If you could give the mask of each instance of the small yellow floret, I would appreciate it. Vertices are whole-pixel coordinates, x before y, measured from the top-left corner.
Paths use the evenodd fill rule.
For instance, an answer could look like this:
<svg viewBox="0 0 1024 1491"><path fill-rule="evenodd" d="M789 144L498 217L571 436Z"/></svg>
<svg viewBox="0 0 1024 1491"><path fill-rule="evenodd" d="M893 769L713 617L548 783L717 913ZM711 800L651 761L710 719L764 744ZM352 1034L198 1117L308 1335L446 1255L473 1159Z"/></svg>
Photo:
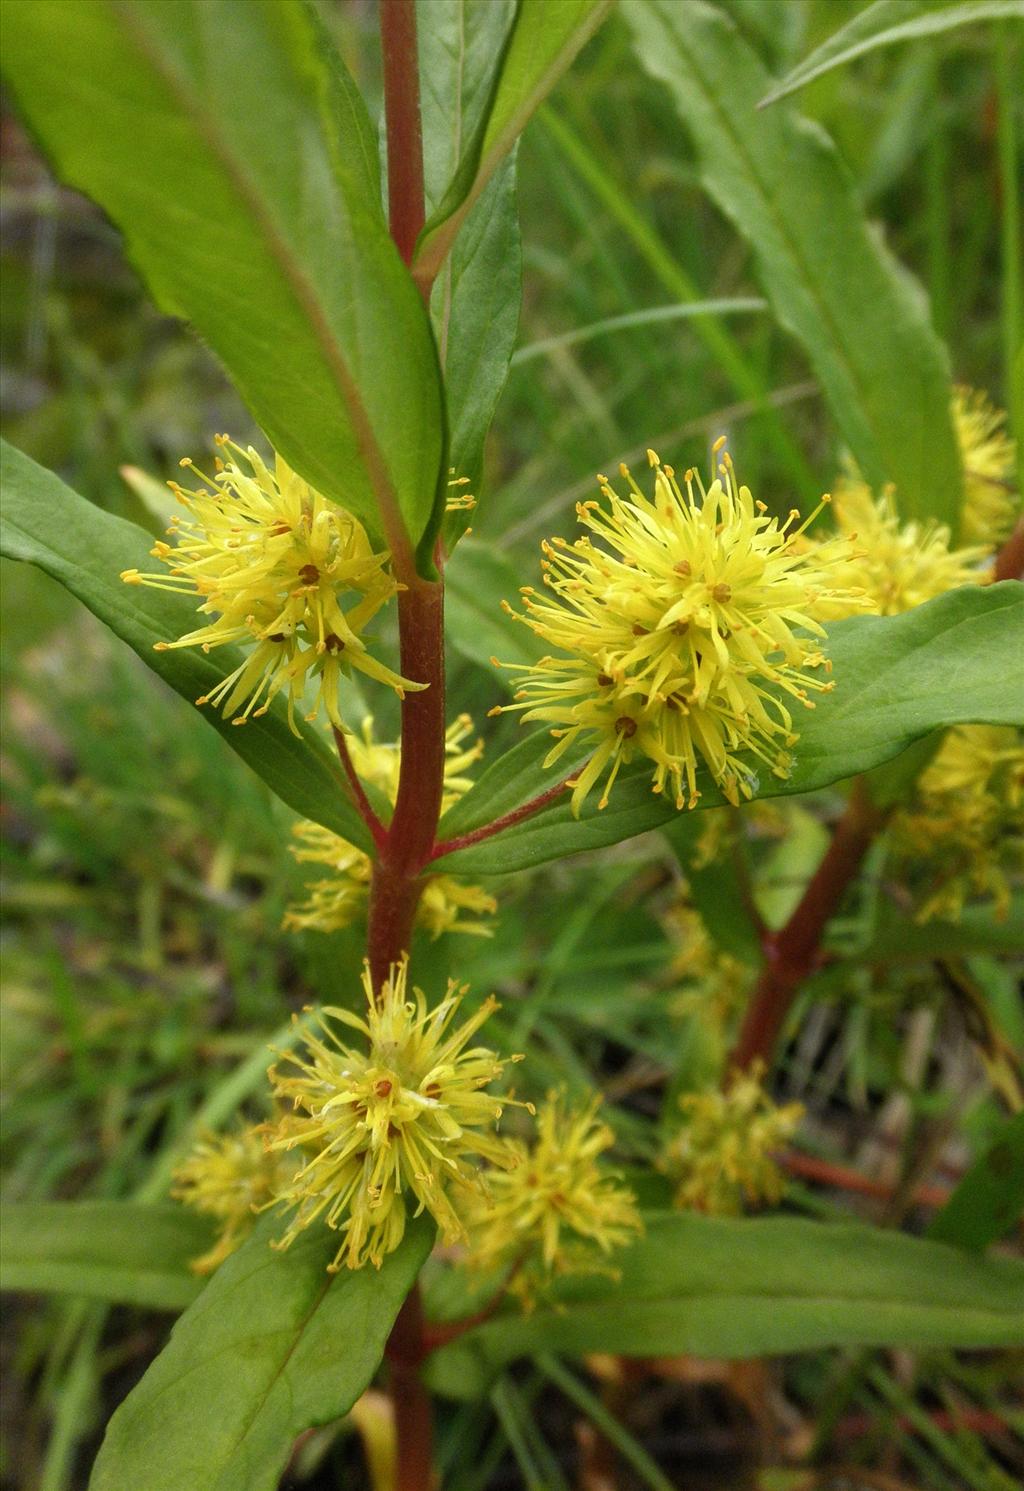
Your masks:
<svg viewBox="0 0 1024 1491"><path fill-rule="evenodd" d="M188 1158L174 1171L171 1195L199 1213L215 1218L219 1224L218 1241L209 1252L192 1261L191 1268L199 1274L209 1274L245 1240L255 1224L255 1212L269 1203L286 1180L291 1167L281 1156L267 1154L259 1130L249 1129L237 1133L220 1135L205 1133L200 1136Z"/></svg>
<svg viewBox="0 0 1024 1491"><path fill-rule="evenodd" d="M309 679L317 684L316 699L306 718L315 719L322 708L335 726L342 728L338 694L344 678L353 668L401 693L414 685L372 656L361 634L377 612L397 593L398 585L387 569L388 554L374 552L363 527L351 514L319 494L278 458L272 472L253 448L244 451L221 435L216 442L232 459L217 460L214 478L206 478L187 460L181 462L206 484L188 492L176 483L169 484L188 516L174 521L167 533L174 543L158 542L151 552L170 572L153 574L125 570L122 580L202 597L198 610L210 623L157 648L200 647L204 652L229 643L250 649L244 661L197 704L215 704L237 724L265 713L277 692L286 693L291 726Z"/></svg>
<svg viewBox="0 0 1024 1491"><path fill-rule="evenodd" d="M346 928L365 912L373 864L367 854L320 824L302 820L292 830L298 841L290 850L298 861L327 866L332 875L308 884L306 901L288 908L284 920L285 930L309 930L328 933ZM468 918L492 916L498 907L495 898L478 886L468 884L452 875L435 875L426 879L417 911L417 923L435 939L449 931L490 937L492 927ZM348 736L348 747L354 768L361 779L381 790L393 805L397 797L400 765L400 747L374 742L372 718L363 721L363 736ZM483 741L464 744L474 729L469 715L462 715L446 730L443 810L457 800L472 784L465 772L482 755Z"/></svg>
<svg viewBox="0 0 1024 1491"><path fill-rule="evenodd" d="M901 876L908 881L918 898L917 920L922 922L935 918L958 920L966 900L973 895L991 898L998 920L1008 913L1013 878L1024 872L1024 733L1011 727L972 725L952 729L917 783L913 801L894 817L890 835Z"/></svg>
<svg viewBox="0 0 1024 1491"><path fill-rule="evenodd" d="M489 1050L469 1043L497 1005L492 996L461 1026L454 1023L467 989L451 981L442 1003L432 1010L418 988L407 998L407 960L400 962L375 997L367 969L362 978L368 1006L364 1018L335 1007L323 1007L317 1017L322 1037L310 1029L304 1036L305 1050L283 1056L290 1068L270 1071L277 1099L291 1102L295 1111L267 1141L275 1153L302 1146L304 1162L278 1197L280 1205L295 1212L279 1245L286 1248L308 1225L323 1221L343 1237L330 1269L379 1265L402 1241L409 1207L432 1214L447 1241L465 1236L450 1193L479 1185L479 1170L469 1161L480 1158L499 1165L507 1162L504 1146L493 1131L509 1098L497 1096L487 1088L502 1075L505 1063ZM365 1039L365 1048L351 1048L341 1039L340 1025L354 1030Z"/></svg>
<svg viewBox="0 0 1024 1491"><path fill-rule="evenodd" d="M784 1190L784 1178L772 1156L795 1131L804 1109L797 1103L777 1107L762 1086L763 1066L759 1065L734 1077L727 1090L685 1094L679 1102L685 1116L684 1126L668 1146L661 1164L677 1186L676 1205L717 1215L737 1215L743 1203L778 1202Z"/></svg>
<svg viewBox="0 0 1024 1491"><path fill-rule="evenodd" d="M1006 414L993 406L985 393L961 386L955 389L952 412L964 467L965 495L962 520L965 541L995 549L1008 537L1021 513L1020 497L1013 485L1016 451L1015 442L1004 432Z"/></svg>
<svg viewBox="0 0 1024 1491"><path fill-rule="evenodd" d="M616 1273L605 1262L612 1252L628 1243L642 1225L633 1196L616 1174L599 1163L599 1157L615 1143L611 1129L596 1118L599 1098L574 1111L566 1109L561 1098L551 1095L537 1117L537 1138L531 1146L517 1139L506 1141L507 1169L487 1176L486 1190L471 1196L467 1213L472 1263L486 1269L514 1268L507 1285L528 1304L550 1280L569 1273Z"/></svg>
<svg viewBox="0 0 1024 1491"><path fill-rule="evenodd" d="M824 666L822 621L859 605L858 595L845 586L851 546L844 538L808 546L795 512L779 525L735 478L730 457L722 452L718 476L707 490L695 472L686 472L683 491L671 470L649 452L655 474L653 498L647 498L623 467L630 494L623 498L604 480L601 489L608 507L590 501L577 507L581 525L598 538L544 544L544 579L554 593L550 600L524 589L525 624L560 652L524 668L516 703L503 707L550 725L557 742L544 764L589 748L591 757L575 778L572 802L575 814L601 777L606 779L598 807L604 807L620 768L639 756L654 764L653 791L670 793L678 809L696 806L699 772L705 768L731 803L755 795L757 762L783 778L791 769L790 749L799 736L787 700L813 708L810 694L833 688L819 671Z"/></svg>

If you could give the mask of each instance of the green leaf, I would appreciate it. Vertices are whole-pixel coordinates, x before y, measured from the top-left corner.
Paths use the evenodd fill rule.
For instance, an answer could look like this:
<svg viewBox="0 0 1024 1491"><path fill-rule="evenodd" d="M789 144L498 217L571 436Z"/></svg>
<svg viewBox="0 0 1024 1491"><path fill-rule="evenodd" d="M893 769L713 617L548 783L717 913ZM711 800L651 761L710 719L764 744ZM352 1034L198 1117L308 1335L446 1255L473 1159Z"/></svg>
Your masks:
<svg viewBox="0 0 1024 1491"><path fill-rule="evenodd" d="M1007 1120L994 1141L966 1173L941 1211L936 1214L928 1229L928 1238L974 1251L982 1251L1019 1224L1024 1208L1024 1111Z"/></svg>
<svg viewBox="0 0 1024 1491"><path fill-rule="evenodd" d="M133 1305L155 1310L183 1311L199 1294L205 1282L189 1271L189 1261L207 1251L213 1242L211 1223L177 1205L141 1205L129 1202L83 1201L79 1202L5 1203L0 1214L0 1284L4 1290L66 1294L111 1304Z"/></svg>
<svg viewBox="0 0 1024 1491"><path fill-rule="evenodd" d="M762 99L760 107L770 105L801 88L814 79L876 49L907 40L917 40L982 20L1024 18L1024 0L969 0L965 3L936 5L934 0L876 0L816 48Z"/></svg>
<svg viewBox="0 0 1024 1491"><path fill-rule="evenodd" d="M922 295L866 223L852 182L831 141L821 129L784 107L759 115L755 106L770 84L761 62L722 13L696 0L623 0L623 11L633 29L639 56L653 76L665 82L696 147L700 174L707 191L755 252L758 273L779 321L805 348L843 435L867 479L875 485L894 481L905 516L933 515L957 529L962 492L961 462L951 422L949 373L945 351L931 327Z"/></svg>
<svg viewBox="0 0 1024 1491"><path fill-rule="evenodd" d="M233 647L221 647L207 654L196 648L155 651L154 643L183 635L195 625L195 601L160 589L125 585L118 577L125 568L149 568L152 537L133 524L98 509L67 487L60 479L5 442L0 442L0 477L5 495L0 521L0 551L6 557L31 562L65 586L189 703L209 692L238 662L241 654ZM349 796L345 776L323 738L305 726L299 738L289 728L283 703L279 699L267 714L238 728L209 708L203 711L204 718L293 811L323 824L362 848L372 848L370 837Z"/></svg>
<svg viewBox="0 0 1024 1491"><path fill-rule="evenodd" d="M403 521L413 545L429 527L439 486L443 423L435 349L422 302L387 233L381 212L375 140L361 98L326 36L302 0L167 0L147 5L124 0L11 0L5 7L5 66L26 120L66 180L95 198L124 233L128 252L163 310L188 318L223 361L268 437L303 477L354 512L397 551L404 542Z"/></svg>
<svg viewBox="0 0 1024 1491"><path fill-rule="evenodd" d="M504 52L489 105L438 208L422 233L413 269L416 277L428 285L434 280L467 215L537 109L608 14L613 0L519 0L514 26Z"/></svg>
<svg viewBox="0 0 1024 1491"><path fill-rule="evenodd" d="M995 920L991 905L966 905L957 921L931 920L920 924L904 915L887 895L879 898L876 912L863 945L849 951L865 963L902 963L968 956L975 953L1005 954L1018 957L1024 955L1024 897L1015 897L1004 920Z"/></svg>
<svg viewBox="0 0 1024 1491"><path fill-rule="evenodd" d="M516 197L516 149L514 145L467 217L432 287L431 314L445 383L448 412L450 467L476 492L481 479L484 440L508 371L517 331L521 291L521 248ZM433 213L483 128L505 45L516 17L515 0L418 0L420 69L426 203L428 215ZM472 516L457 510L446 522L447 547L451 550Z"/></svg>
<svg viewBox="0 0 1024 1491"><path fill-rule="evenodd" d="M792 774L786 781L766 773L761 781L759 797L787 796L812 791L856 775L894 757L934 729L958 723L1024 723L1024 682L1018 661L1024 652L1024 584L1011 581L988 587L964 587L899 616L853 618L830 625L828 647L836 687L799 721L800 731ZM567 798L488 840L451 853L436 863L447 871L477 875L515 871L578 851L604 847L675 820L675 807L650 791L651 764L639 761L622 773L607 808L600 812L591 800L574 820ZM542 792L586 758L581 750L545 773L540 765L552 742L547 730L533 733L488 768L470 791L441 819L440 836L444 841L494 821ZM721 805L725 799L704 773L698 810Z"/></svg>
<svg viewBox="0 0 1024 1491"><path fill-rule="evenodd" d="M280 1218L266 1217L243 1247L220 1267L201 1295L176 1324L165 1349L112 1418L90 1482L91 1491L123 1491L130 1486L165 1491L274 1491L296 1437L309 1427L333 1420L347 1412L371 1379L381 1359L390 1328L432 1244L433 1227L424 1220L413 1224L399 1249L379 1269L325 1273L339 1240L327 1227L310 1229L284 1254L268 1246L281 1230Z"/></svg>
<svg viewBox="0 0 1024 1491"><path fill-rule="evenodd" d="M534 634L502 609L500 603L504 598L512 602L518 598L519 578L511 563L494 547L472 538L466 538L459 545L446 568L446 632L448 640L460 654L474 662L489 666L496 655L504 662L528 665L538 660L542 650ZM517 674L503 669L497 676L510 693L516 686Z"/></svg>
<svg viewBox="0 0 1024 1491"><path fill-rule="evenodd" d="M427 1378L436 1389L456 1397L478 1396L501 1366L521 1356L540 1351L741 1358L838 1346L987 1347L1024 1343L1024 1267L1017 1260L972 1258L943 1245L857 1224L828 1224L797 1218L731 1219L666 1213L650 1215L645 1236L613 1259L622 1277L569 1279L554 1288L554 1299L525 1316L500 1315L443 1348L428 1361Z"/></svg>

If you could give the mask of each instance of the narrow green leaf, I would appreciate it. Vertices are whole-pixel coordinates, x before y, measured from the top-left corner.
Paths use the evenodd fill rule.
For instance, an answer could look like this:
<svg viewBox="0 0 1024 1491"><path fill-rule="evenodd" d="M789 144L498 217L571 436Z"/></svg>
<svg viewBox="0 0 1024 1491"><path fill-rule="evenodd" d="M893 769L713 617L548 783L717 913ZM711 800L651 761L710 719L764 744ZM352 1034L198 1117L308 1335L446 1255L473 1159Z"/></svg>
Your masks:
<svg viewBox="0 0 1024 1491"><path fill-rule="evenodd" d="M975 1251L982 1251L1018 1225L1024 1212L1024 1111L1007 1120L996 1138L966 1173L941 1211L936 1214L927 1230L930 1239Z"/></svg>
<svg viewBox="0 0 1024 1491"><path fill-rule="evenodd" d="M623 11L633 29L640 58L653 76L665 82L696 147L701 178L708 192L754 250L759 274L779 321L806 349L842 434L870 482L895 482L902 511L908 516L934 516L957 528L962 493L962 469L950 415L951 388L945 351L931 328L923 296L866 223L853 185L829 137L786 107L758 115L756 107L769 82L760 61L723 14L698 0L682 6L670 0L623 0Z"/></svg>
<svg viewBox="0 0 1024 1491"><path fill-rule="evenodd" d="M91 1491L123 1491L130 1486L165 1491L274 1491L296 1437L308 1428L344 1415L371 1379L381 1359L390 1328L432 1244L433 1227L421 1219L379 1270L325 1272L337 1246L337 1236L325 1227L311 1229L283 1254L268 1245L281 1231L280 1218L266 1217L243 1247L227 1260L174 1328L167 1346L112 1418L90 1482Z"/></svg>
<svg viewBox="0 0 1024 1491"><path fill-rule="evenodd" d="M0 1285L4 1290L73 1295L110 1304L133 1305L155 1310L180 1311L192 1303L206 1283L188 1270L190 1261L208 1250L213 1240L211 1223L177 1205L141 1205L130 1202L83 1201L79 1202L5 1203L0 1214Z"/></svg>
<svg viewBox="0 0 1024 1491"><path fill-rule="evenodd" d="M1024 18L1024 0L967 0L963 3L936 5L934 0L876 0L816 48L761 100L760 107L768 106L798 90L814 79L876 49L907 40L918 40L982 20Z"/></svg>
<svg viewBox="0 0 1024 1491"><path fill-rule="evenodd" d="M195 648L156 651L153 644L180 636L195 626L195 601L163 590L125 585L118 577L125 568L150 568L151 537L133 524L102 511L72 491L60 479L5 442L0 442L0 477L5 495L0 521L0 551L6 557L31 562L61 583L133 649L156 674L191 703L208 692L239 662L240 652L228 646L205 653ZM303 726L301 738L291 732L283 703L279 699L267 714L238 728L208 707L202 716L293 811L323 824L362 848L371 848L370 837L350 798L345 777L322 736Z"/></svg>
<svg viewBox="0 0 1024 1491"><path fill-rule="evenodd" d="M983 1347L1024 1344L1024 1266L1015 1260L970 1257L943 1245L856 1224L828 1224L797 1218L730 1219L666 1213L649 1216L646 1235L614 1259L622 1277L573 1279L556 1286L554 1300L526 1316L500 1315L437 1352L427 1366L428 1381L438 1390L456 1397L479 1396L500 1367L518 1357L539 1351L578 1355L590 1352L742 1358L838 1346Z"/></svg>
<svg viewBox="0 0 1024 1491"><path fill-rule="evenodd" d="M517 367L542 356L616 332L694 318L763 312L769 304L761 298L746 296L692 301L647 308L603 319L566 332L539 340L518 348L512 358L512 366Z"/></svg>
<svg viewBox="0 0 1024 1491"><path fill-rule="evenodd" d="M128 252L164 310L190 319L227 367L271 441L306 479L354 512L397 550L404 543L403 521L413 545L430 526L439 485L443 424L435 348L420 298L389 237L381 214L375 140L361 98L326 36L302 0L166 0L148 5L125 0L10 0L5 7L5 66L25 118L65 179L97 199L124 234Z"/></svg>
<svg viewBox="0 0 1024 1491"><path fill-rule="evenodd" d="M490 104L468 148L461 155L459 167L441 203L426 226L417 251L413 274L430 285L450 250L462 224L504 157L509 153L530 118L608 14L613 0L519 0L515 22L501 61Z"/></svg>
<svg viewBox="0 0 1024 1491"><path fill-rule="evenodd" d="M534 634L500 608L500 600L506 599L512 602L518 599L519 577L510 562L494 547L472 538L461 541L446 569L446 629L448 639L457 651L470 660L489 666L496 655L504 662L528 665L538 660L542 650ZM516 686L517 676L513 671L501 670L497 676L510 693Z"/></svg>
<svg viewBox="0 0 1024 1491"><path fill-rule="evenodd" d="M516 335L521 294L521 250L516 197L516 150L514 146L471 210L432 287L431 314L445 383L449 431L449 465L476 495L481 480L484 439L507 374ZM418 0L425 191L428 217L437 207L484 127L504 49L516 17L516 0ZM451 552L472 516L467 511L454 511L445 523L446 546Z"/></svg>
<svg viewBox="0 0 1024 1491"><path fill-rule="evenodd" d="M856 617L830 625L828 646L836 687L801 718L793 772L786 781L765 773L760 782L760 797L787 796L818 789L860 773L894 757L929 731L958 723L1024 723L1024 682L1018 660L1024 653L1024 584L1013 581L990 587L964 587L897 617ZM604 811L589 802L575 821L567 798L486 841L455 851L437 862L447 870L476 875L512 872L578 851L604 847L675 820L675 807L650 791L651 766L641 761L623 772ZM474 786L442 819L440 834L444 841L495 820L544 791L584 758L579 751L545 772L540 764L552 743L547 730L532 734L489 767ZM722 793L704 776L699 809L722 805Z"/></svg>

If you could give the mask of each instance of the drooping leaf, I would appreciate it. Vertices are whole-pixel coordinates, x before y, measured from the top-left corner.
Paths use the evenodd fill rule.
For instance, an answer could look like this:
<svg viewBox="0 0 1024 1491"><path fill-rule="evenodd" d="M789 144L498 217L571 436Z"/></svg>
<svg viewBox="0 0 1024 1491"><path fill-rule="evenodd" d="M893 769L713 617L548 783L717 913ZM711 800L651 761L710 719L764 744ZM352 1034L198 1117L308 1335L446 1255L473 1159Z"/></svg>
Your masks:
<svg viewBox="0 0 1024 1491"><path fill-rule="evenodd" d="M301 475L352 511L397 548L404 524L414 545L431 523L439 483L443 427L436 355L422 302L388 235L381 211L375 140L361 98L313 13L301 0L169 0L142 5L126 0L11 0L5 8L5 67L26 120L66 180L95 198L123 232L129 254L164 310L189 319L222 360L269 438Z"/></svg>
<svg viewBox="0 0 1024 1491"><path fill-rule="evenodd" d="M195 600L159 589L125 585L118 576L126 568L150 569L151 537L133 524L102 511L72 491L60 479L5 442L0 442L4 499L0 520L0 553L36 565L71 591L157 674L190 703L209 692L240 660L240 652L228 646L205 653L195 648L155 651L154 643L179 637L195 627ZM351 800L344 774L321 736L305 725L299 738L289 728L284 705L278 700L268 714L237 728L208 706L202 715L287 805L364 848L371 848L369 835Z"/></svg>
<svg viewBox="0 0 1024 1491"><path fill-rule="evenodd" d="M178 1205L141 1205L129 1202L83 1201L75 1202L5 1203L0 1213L0 1285L4 1290L72 1295L106 1303L134 1305L154 1310L181 1311L191 1304L206 1283L189 1270L189 1262L208 1250L214 1238L211 1223Z"/></svg>
<svg viewBox="0 0 1024 1491"><path fill-rule="evenodd" d="M399 1249L388 1257L380 1270L325 1272L339 1241L328 1228L312 1228L284 1254L268 1246L281 1229L280 1218L266 1217L243 1247L220 1267L200 1296L175 1325L167 1346L112 1418L90 1482L91 1491L124 1491L128 1486L163 1491L274 1491L296 1437L308 1428L344 1415L371 1379L381 1359L390 1328L433 1242L433 1227L425 1219L413 1224Z"/></svg>
<svg viewBox="0 0 1024 1491"><path fill-rule="evenodd" d="M876 0L817 47L762 99L760 107L772 104L803 87L814 79L876 49L907 40L918 40L983 20L1024 18L1024 0L969 0L965 3L936 4L934 0Z"/></svg>
<svg viewBox="0 0 1024 1491"><path fill-rule="evenodd" d="M828 648L836 687L797 721L800 732L792 774L785 780L764 773L758 796L772 797L812 791L855 775L892 758L932 730L957 723L1024 723L1024 679L1018 662L1024 651L1024 584L1014 581L990 587L964 587L899 616L854 618L830 625ZM521 869L581 850L604 847L666 823L677 816L673 805L650 791L651 764L639 762L622 773L607 808L598 811L592 798L574 821L567 798L485 841L454 852L437 862L458 873L491 874ZM533 733L490 766L473 787L443 818L439 832L445 842L497 819L538 795L586 758L580 749L546 772L540 766L552 743L547 730ZM699 808L719 806L725 799L704 773Z"/></svg>
<svg viewBox="0 0 1024 1491"><path fill-rule="evenodd" d="M928 1229L928 1238L975 1251L982 1251L1018 1225L1024 1212L1024 1111L1006 1121L995 1139L964 1175L946 1204L934 1217Z"/></svg>
<svg viewBox="0 0 1024 1491"><path fill-rule="evenodd" d="M530 118L607 15L613 0L519 0L515 21L502 57L489 104L468 147L461 153L459 165L441 203L425 227L415 256L414 274L426 284L432 283L466 218L505 156L509 153Z"/></svg>
<svg viewBox="0 0 1024 1491"><path fill-rule="evenodd" d="M758 273L779 321L804 346L829 402L836 422L868 481L896 483L901 511L907 516L934 516L957 528L962 492L962 468L951 422L949 369L943 347L930 326L924 297L865 222L854 186L834 146L823 131L784 106L759 115L756 106L770 84L762 64L722 12L696 0L623 0L623 11L633 30L640 59L653 76L667 84L682 120L695 142L702 184L754 251Z"/></svg>
<svg viewBox="0 0 1024 1491"><path fill-rule="evenodd" d="M438 1390L459 1398L479 1395L502 1365L532 1352L751 1357L834 1346L977 1347L1021 1344L1024 1339L1024 1266L1014 1260L968 1257L946 1246L857 1224L827 1224L800 1218L731 1219L666 1213L649 1216L645 1235L614 1259L622 1277L566 1279L530 1316L499 1315L438 1351L428 1362L428 1379Z"/></svg>

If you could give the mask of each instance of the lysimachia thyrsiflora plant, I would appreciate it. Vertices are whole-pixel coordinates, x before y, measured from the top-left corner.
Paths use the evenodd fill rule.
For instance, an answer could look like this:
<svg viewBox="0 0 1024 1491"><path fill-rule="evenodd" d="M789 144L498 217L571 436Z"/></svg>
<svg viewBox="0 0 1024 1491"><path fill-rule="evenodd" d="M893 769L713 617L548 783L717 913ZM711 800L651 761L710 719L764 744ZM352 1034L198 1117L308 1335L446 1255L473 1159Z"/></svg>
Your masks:
<svg viewBox="0 0 1024 1491"><path fill-rule="evenodd" d="M520 289L515 143L531 116L612 10L606 0L380 0L384 84L380 134L324 18L300 0L7 0L7 67L25 120L64 177L105 208L161 308L189 320L232 375L264 436L244 446L211 432L212 464L186 455L171 526L158 541L90 506L22 454L5 451L11 525L5 551L54 573L191 702L297 814L290 849L308 878L285 912L284 929L332 939L365 927L365 947L279 1041L251 1122L227 1110L178 1145L171 1194L212 1225L191 1272L209 1282L109 1427L94 1487L271 1488L304 1431L347 1414L386 1358L401 1491L433 1485L429 1388L481 1396L509 1360L528 1353L748 1356L836 1344L991 1346L1014 1337L1020 1268L954 1253L956 1216L937 1242L757 1214L782 1202L804 1108L778 1082L778 1054L802 990L846 958L838 915L888 878L905 927L941 920L955 954L960 915L1007 920L1019 891L1023 818L1021 535L1013 443L987 397L956 387L920 297L869 227L834 149L785 103L755 114L768 77L727 11L699 0L623 0L616 35L663 84L692 141L701 182L751 248L769 309L803 348L830 413L840 471L827 492L741 480L723 433L707 451L648 452L646 473L599 476L576 512L582 536L552 535L514 598L480 585L482 541L464 542L467 518L489 515L484 442L513 352ZM460 935L500 931L506 875L662 828L677 858L658 908L667 949L652 1080L662 1099L657 1122L604 1072L550 1059L523 1017L460 978ZM446 682L446 649L475 661L494 647L487 708L502 719L486 744ZM752 870L800 841L795 895L770 909ZM478 622L444 624L448 578L471 592ZM667 388L661 418L693 409L698 390ZM831 1279L843 1297L834 1312L803 1307ZM861 943L892 935L862 912Z"/></svg>

